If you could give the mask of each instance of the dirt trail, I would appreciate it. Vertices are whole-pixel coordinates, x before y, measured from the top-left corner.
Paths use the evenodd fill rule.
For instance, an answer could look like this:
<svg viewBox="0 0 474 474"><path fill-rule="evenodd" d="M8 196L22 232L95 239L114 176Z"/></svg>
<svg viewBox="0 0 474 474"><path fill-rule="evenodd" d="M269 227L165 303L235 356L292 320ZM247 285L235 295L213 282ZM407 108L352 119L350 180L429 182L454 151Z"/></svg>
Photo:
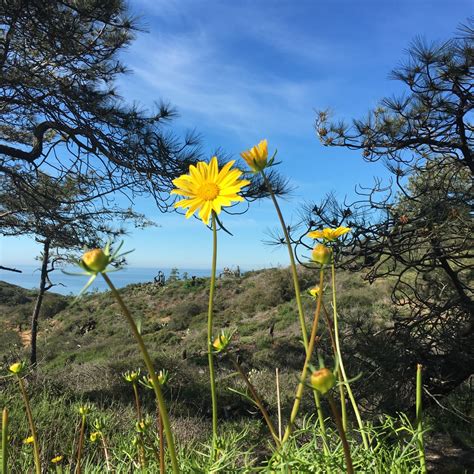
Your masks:
<svg viewBox="0 0 474 474"><path fill-rule="evenodd" d="M18 331L23 347L25 348L30 346L31 338L31 330L26 330L24 331Z"/></svg>

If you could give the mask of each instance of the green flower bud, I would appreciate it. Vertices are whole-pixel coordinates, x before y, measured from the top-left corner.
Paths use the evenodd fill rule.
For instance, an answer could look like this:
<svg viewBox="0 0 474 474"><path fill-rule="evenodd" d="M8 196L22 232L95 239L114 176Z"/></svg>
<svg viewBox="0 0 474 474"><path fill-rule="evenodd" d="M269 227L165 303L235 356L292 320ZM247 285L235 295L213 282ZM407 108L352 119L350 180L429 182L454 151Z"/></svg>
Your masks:
<svg viewBox="0 0 474 474"><path fill-rule="evenodd" d="M326 393L335 385L336 381L335 377L332 371L327 368L323 368L313 372L311 375L310 380L312 387L322 394Z"/></svg>

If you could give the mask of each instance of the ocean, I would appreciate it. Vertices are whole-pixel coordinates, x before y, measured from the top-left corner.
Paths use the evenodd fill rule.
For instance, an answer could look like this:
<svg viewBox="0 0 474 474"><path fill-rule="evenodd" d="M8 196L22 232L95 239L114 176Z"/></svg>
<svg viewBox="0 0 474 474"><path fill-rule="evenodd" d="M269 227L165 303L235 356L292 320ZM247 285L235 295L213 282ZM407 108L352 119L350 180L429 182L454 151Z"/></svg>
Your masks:
<svg viewBox="0 0 474 474"><path fill-rule="evenodd" d="M166 278L170 275L171 268L150 268L130 267L108 274L116 287L121 288L133 283L153 282L154 278L160 269L164 273ZM16 273L4 270L0 270L0 281L4 281L28 289L35 289L39 287L40 270L38 266L16 266L23 273ZM50 274L51 281L56 285L48 291L67 295L70 294L77 295L81 290L88 280L89 276L73 276L65 274L59 269ZM210 270L200 269L179 269L179 274L181 278L186 271L189 277L193 276L202 277L210 276ZM103 291L108 290L106 283L99 275L88 289L89 292L94 291ZM71 272L80 272L81 270L77 267L72 267L64 270Z"/></svg>

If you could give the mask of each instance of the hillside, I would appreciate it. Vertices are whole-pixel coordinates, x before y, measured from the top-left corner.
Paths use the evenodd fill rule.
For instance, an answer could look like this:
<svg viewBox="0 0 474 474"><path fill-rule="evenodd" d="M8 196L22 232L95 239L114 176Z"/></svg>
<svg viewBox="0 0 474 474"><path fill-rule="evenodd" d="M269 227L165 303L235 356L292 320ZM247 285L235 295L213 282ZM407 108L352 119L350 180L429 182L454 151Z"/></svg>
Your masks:
<svg viewBox="0 0 474 474"><path fill-rule="evenodd" d="M110 293L87 294L77 301L70 297L52 293L47 295L41 316L38 343L39 368L37 376L40 386L49 387L40 398L42 403L60 403L55 409L60 417L65 405L86 400L99 405L105 410L119 411L126 420L134 419L130 407L130 391L120 376L124 371L143 367L142 361L125 321ZM210 406L205 345L209 279L177 280L160 287L150 283L130 285L120 291L136 320L140 321L142 333L158 368L166 368L171 374L170 388L167 394L176 428L182 438L194 441L208 435L209 422L202 424L202 420L209 418ZM279 368L283 412L287 416L303 357L303 353L290 273L288 269L269 269L218 280L215 304L215 332L227 326L236 330L233 349L272 413L276 413L275 368ZM390 288L387 281L369 285L358 275L341 273L338 277L338 301L341 320L342 341L351 375L361 372L361 361L377 364L377 358L391 357L389 353L376 354L377 348L366 343L369 334L373 334L389 324L391 311ZM28 358L28 325L36 293L0 281L0 371L5 374L6 367L15 360ZM243 390L242 383L233 376L234 371L227 358L219 358L217 367L220 418L242 426L259 416L247 401L228 388ZM380 379L386 378L387 393L379 393L386 388L364 373L354 386L368 417L377 416L376 396L391 401L389 374L379 374ZM300 268L300 280L303 293L315 283L315 272ZM322 339L319 346L328 364L332 363L326 334L322 323ZM312 316L314 301L308 296L303 298L307 322ZM312 412L314 407L310 396L303 399L303 411ZM152 412L153 400L149 392L143 392L144 404ZM252 424L252 438L259 440L263 426ZM330 311L329 294L325 304ZM449 423L446 429L457 430ZM446 450L446 438L441 439ZM457 439L464 445L466 439Z"/></svg>
<svg viewBox="0 0 474 474"><path fill-rule="evenodd" d="M41 370L47 373L53 372L57 381L64 376L66 385L74 384L73 380L101 366L101 379L109 388L110 379L120 384L120 372L140 366L141 360L118 308L109 293L86 294L75 304L72 298L54 294L47 295L41 317L38 349ZM288 269L272 269L247 273L239 278L218 279L215 304L215 322L216 334L220 328L229 327L237 330L234 345L246 367L252 369L273 371L277 367L284 371L300 370L303 354L299 338L300 329L295 308L292 280ZM159 367L165 367L173 373L207 366L205 350L208 291L208 279L198 279L194 282L178 280L161 287L150 284L130 285L120 291L129 306L134 317L141 322L142 333ZM1 360L5 364L26 356L29 317L34 303L34 292L1 282L0 289L0 323L2 327ZM370 292L361 290L367 284L354 275L342 275L339 279L340 308L344 308L350 301L350 310L343 313L350 318L356 317L361 310L382 323L389 308L388 286L381 284L371 285ZM106 388L97 380L90 379L73 388L85 393ZM308 269L300 269L302 292L315 284L315 274ZM309 296L304 298L305 314L309 322L315 304Z"/></svg>

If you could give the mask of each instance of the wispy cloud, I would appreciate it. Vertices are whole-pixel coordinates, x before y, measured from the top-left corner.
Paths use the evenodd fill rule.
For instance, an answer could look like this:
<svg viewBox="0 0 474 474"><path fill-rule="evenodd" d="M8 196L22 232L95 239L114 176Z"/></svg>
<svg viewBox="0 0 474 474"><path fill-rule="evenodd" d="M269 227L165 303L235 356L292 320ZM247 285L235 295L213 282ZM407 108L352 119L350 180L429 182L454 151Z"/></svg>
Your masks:
<svg viewBox="0 0 474 474"><path fill-rule="evenodd" d="M155 94L177 106L189 125L204 125L233 131L240 135L261 129L293 135L300 134L302 126L307 128L312 119L315 98L334 86L328 80L294 79L282 70L281 75L256 67L244 59L230 56L228 50L220 44L219 37L213 36L212 29L205 30L197 26L191 30L162 34L154 33L138 38L130 55L131 65L136 75L147 86L147 94Z"/></svg>

